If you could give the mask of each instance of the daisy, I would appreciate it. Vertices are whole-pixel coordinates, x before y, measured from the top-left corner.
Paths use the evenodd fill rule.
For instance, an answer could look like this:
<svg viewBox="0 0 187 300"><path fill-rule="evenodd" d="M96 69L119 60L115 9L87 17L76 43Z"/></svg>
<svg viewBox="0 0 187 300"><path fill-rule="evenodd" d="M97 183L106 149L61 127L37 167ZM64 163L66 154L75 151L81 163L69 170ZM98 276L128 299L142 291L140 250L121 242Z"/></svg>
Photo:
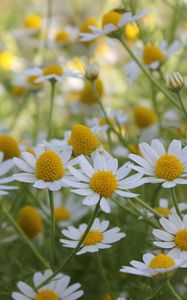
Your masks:
<svg viewBox="0 0 187 300"><path fill-rule="evenodd" d="M109 221L103 220L105 221L101 221L97 218L96 218L81 247L81 250L76 254L78 255L83 254L89 252L97 252L100 250L98 249L103 249L110 248L112 243L114 243L120 240L126 236L125 233L120 232L120 228L119 227L115 227L109 230L106 229L109 227ZM66 229L62 230L62 234L69 239L60 239L60 241L63 245L65 247L71 248L75 248L81 239L87 227L87 225L85 224L81 224L78 229L73 226L71 226Z"/></svg>
<svg viewBox="0 0 187 300"><path fill-rule="evenodd" d="M53 147L46 149L41 147L35 148L35 155L29 152L22 152L22 158L14 158L14 162L17 167L23 171L22 173L15 174L14 177L17 181L32 183L35 188L42 189L48 189L51 191L56 191L61 189L61 187L66 186L64 180L69 178L68 173L66 169L71 163L70 159L71 157L71 151L67 150L60 152Z"/></svg>
<svg viewBox="0 0 187 300"><path fill-rule="evenodd" d="M51 80L55 82L57 81L61 82L64 78L69 77L82 78L82 76L77 72L70 70L64 70L62 66L56 64L52 64L47 66L42 69L41 68L41 73L35 81L37 83L41 83L41 82Z"/></svg>
<svg viewBox="0 0 187 300"><path fill-rule="evenodd" d="M14 292L12 293L12 297L14 300L18 300L22 299L27 300L44 300L48 299L55 300L74 300L78 299L83 295L83 291L79 289L81 288L81 286L78 282L72 285L69 285L70 281L70 277L61 273L58 273L49 283L42 287L37 290L37 286L41 285L42 283L52 276L53 272L49 269L48 269L43 272L44 273L36 272L33 277L34 288L33 288L24 282L20 281L21 282L18 282L17 286L20 292Z"/></svg>
<svg viewBox="0 0 187 300"><path fill-rule="evenodd" d="M130 154L129 158L139 165L132 164L131 167L139 173L146 176L145 179L145 183L162 183L162 187L166 188L170 188L175 186L178 184L187 184L187 179L183 178L187 176L187 161L186 157L187 149L187 145L182 149L181 141L177 140L173 140L170 144L167 153L164 147L160 140L156 139L153 139L150 145L146 143L142 143L139 145L142 156L139 156L134 154Z"/></svg>
<svg viewBox="0 0 187 300"><path fill-rule="evenodd" d="M178 216L176 212L174 212L168 216L168 219L163 217L159 220L161 225L163 228L163 230L155 229L153 230L153 234L159 241L155 241L154 244L159 247L166 249L173 249L168 252L168 255L175 255L176 258L181 259L187 259L187 215L184 216L183 220Z"/></svg>
<svg viewBox="0 0 187 300"><path fill-rule="evenodd" d="M36 67L32 68L30 68L26 70L25 69L24 75L25 81L28 88L29 89L32 91L36 91L40 90L44 86L43 82L36 82L36 80L42 76L42 70L40 68Z"/></svg>
<svg viewBox="0 0 187 300"><path fill-rule="evenodd" d="M6 185L14 181L14 177L12 176L6 176L8 177L4 176L12 169L14 164L13 163L12 159L8 159L4 161L3 160L4 156L3 152L0 152L0 195L7 195L11 189L12 190L16 189L18 188L14 186Z"/></svg>
<svg viewBox="0 0 187 300"><path fill-rule="evenodd" d="M165 279L172 275L173 273L172 271L176 270L178 268L182 267L184 261L175 258L175 256L162 254L162 253L156 255L150 254L152 253L148 253L143 255L143 262L140 262L135 260L130 261L131 267L125 266L121 266L123 267L119 270L122 272L137 275L148 277L154 277L158 279Z"/></svg>
<svg viewBox="0 0 187 300"><path fill-rule="evenodd" d="M167 41L162 41L159 45L159 46L152 44L147 44L143 49L139 50L136 54L142 62L145 65L151 70L157 70L161 65L164 61L168 59L177 52L182 49L183 45L182 43L178 41L174 41L173 43L169 45ZM127 75L128 79L132 82L137 78L141 71L140 67L137 65L135 61L130 61L124 68L124 70Z"/></svg>
<svg viewBox="0 0 187 300"><path fill-rule="evenodd" d="M142 175L139 173L126 178L125 177L130 173L131 169L127 163L118 169L118 160L111 157L109 159L105 156L98 154L96 154L91 164L83 155L79 157L80 166L80 170L70 167L69 170L73 176L72 181L68 180L67 182L69 186L75 187L76 189L70 191L83 196L86 196L82 203L89 206L95 206L100 200L100 205L101 209L107 213L111 212L110 205L110 201L115 194L123 197L132 198L137 196L137 194L129 192L128 190L139 186L143 184L143 182L141 179Z"/></svg>
<svg viewBox="0 0 187 300"><path fill-rule="evenodd" d="M81 32L80 35L80 39L82 42L86 42L91 41L103 36L109 36L112 34L117 32L126 25L137 21L147 14L147 10L144 10L133 16L131 12L127 12L122 14L114 10L110 11L103 16L102 23L102 29L99 28L95 26L90 25L89 28L91 32Z"/></svg>
<svg viewBox="0 0 187 300"><path fill-rule="evenodd" d="M54 210L55 218L57 223L60 228L66 227L81 219L81 218L87 214L88 210L84 207L83 207L76 197L76 200L72 195L68 197L63 197L61 193L59 192L54 192L53 196L54 202ZM50 215L51 217L50 209L49 205L45 204L41 205L42 212L45 213L45 219L47 219L47 221L50 221Z"/></svg>

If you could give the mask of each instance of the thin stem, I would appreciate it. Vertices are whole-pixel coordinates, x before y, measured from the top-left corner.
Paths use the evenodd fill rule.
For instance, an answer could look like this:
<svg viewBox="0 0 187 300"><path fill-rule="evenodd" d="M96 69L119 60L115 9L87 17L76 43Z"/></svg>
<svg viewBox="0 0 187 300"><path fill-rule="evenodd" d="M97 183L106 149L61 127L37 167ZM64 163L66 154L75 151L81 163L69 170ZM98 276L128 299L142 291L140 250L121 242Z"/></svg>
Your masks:
<svg viewBox="0 0 187 300"><path fill-rule="evenodd" d="M150 206L138 197L133 198L142 206L144 207L152 213L157 217L159 218L162 216L158 213Z"/></svg>
<svg viewBox="0 0 187 300"><path fill-rule="evenodd" d="M100 205L100 201L99 201L96 206L94 211L90 219L86 229L80 240L77 245L71 252L69 255L62 264L48 279L43 282L38 287L37 285L37 289L45 285L46 284L55 277L58 273L62 271L65 267L76 254L79 250L82 244L91 228L96 217L98 213Z"/></svg>
<svg viewBox="0 0 187 300"><path fill-rule="evenodd" d="M165 89L151 74L143 64L142 64L138 58L133 52L130 48L122 38L119 38L120 41L129 54L137 64L143 72L146 77L164 94L174 105L180 109L180 107L176 101Z"/></svg>
<svg viewBox="0 0 187 300"><path fill-rule="evenodd" d="M183 102L183 100L181 96L181 94L182 93L178 92L176 94L179 100L179 102L181 106L181 108L186 118L187 118L187 112Z"/></svg>
<svg viewBox="0 0 187 300"><path fill-rule="evenodd" d="M50 107L48 121L48 135L47 139L50 140L52 136L52 119L53 113L54 103L55 87L56 82L55 81L51 81L51 87L50 102Z"/></svg>
<svg viewBox="0 0 187 300"><path fill-rule="evenodd" d="M118 206L122 208L135 217L139 216L138 215L136 212L125 205L118 200L116 199L112 199L112 201L118 205Z"/></svg>
<svg viewBox="0 0 187 300"><path fill-rule="evenodd" d="M105 283L107 290L109 293L112 299L112 300L116 300L115 296L113 295L111 287L109 282L106 276L105 272L101 259L99 255L99 253L95 253L96 262L100 273Z"/></svg>
<svg viewBox="0 0 187 300"><path fill-rule="evenodd" d="M9 212L9 211L4 208L3 209L3 210L10 222L13 226L15 229L19 234L22 239L28 246L34 254L43 265L47 268L49 268L50 267L48 263L43 257L37 250L33 244L30 240L25 234L18 224L14 219L10 213Z"/></svg>
<svg viewBox="0 0 187 300"><path fill-rule="evenodd" d="M54 209L54 205L53 192L51 191L49 191L50 208L51 212L51 247L50 251L51 261L51 265L53 268L54 264L54 260L55 246L55 220Z"/></svg>
<svg viewBox="0 0 187 300"><path fill-rule="evenodd" d="M179 300L183 300L177 293L171 284L169 278L167 281L167 285L171 293L175 298Z"/></svg>
<svg viewBox="0 0 187 300"><path fill-rule="evenodd" d="M175 207L177 213L180 217L182 220L182 216L178 206L177 196L176 193L175 188L171 188L172 197L173 203Z"/></svg>
<svg viewBox="0 0 187 300"><path fill-rule="evenodd" d="M158 296L158 294L161 290L164 284L165 283L161 284L158 288L157 290L156 288L156 290L152 295L147 298L146 299L146 300L150 300L153 299L157 294Z"/></svg>

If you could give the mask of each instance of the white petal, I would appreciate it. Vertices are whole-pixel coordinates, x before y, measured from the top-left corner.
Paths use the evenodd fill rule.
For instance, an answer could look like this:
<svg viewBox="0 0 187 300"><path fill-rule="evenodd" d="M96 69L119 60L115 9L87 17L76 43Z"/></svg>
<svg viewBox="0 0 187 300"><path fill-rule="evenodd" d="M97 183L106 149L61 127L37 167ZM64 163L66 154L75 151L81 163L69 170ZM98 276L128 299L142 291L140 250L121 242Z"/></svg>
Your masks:
<svg viewBox="0 0 187 300"><path fill-rule="evenodd" d="M101 209L105 212L108 213L112 212L111 211L110 205L109 204L109 200L108 200L104 198L102 198L100 204Z"/></svg>

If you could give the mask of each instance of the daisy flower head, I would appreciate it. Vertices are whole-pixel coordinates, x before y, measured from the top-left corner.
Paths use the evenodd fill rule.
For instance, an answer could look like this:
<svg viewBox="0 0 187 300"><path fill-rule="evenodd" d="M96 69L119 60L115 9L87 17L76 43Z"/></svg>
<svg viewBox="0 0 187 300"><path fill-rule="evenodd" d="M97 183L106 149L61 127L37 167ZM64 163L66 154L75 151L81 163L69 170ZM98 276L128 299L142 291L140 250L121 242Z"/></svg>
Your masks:
<svg viewBox="0 0 187 300"><path fill-rule="evenodd" d="M80 166L80 170L73 168L75 167L70 167L69 170L73 175L72 180L68 180L68 185L74 187L73 192L80 195L84 196L83 205L94 206L100 201L100 208L108 214L111 210L110 205L110 201L115 194L123 197L132 198L137 196L137 194L127 191L130 189L135 188L143 184L143 182L141 179L142 175L140 173L131 176L127 178L126 177L130 172L132 168L129 168L128 163L124 164L122 167L118 168L118 160L111 157L107 157L103 155L97 153L90 163L83 155L79 157Z"/></svg>
<svg viewBox="0 0 187 300"><path fill-rule="evenodd" d="M81 91L80 92L80 97L79 99L82 104L89 105L97 104L98 102L92 87L91 82L87 80L84 85ZM97 92L100 98L102 99L104 93L104 89L102 80L99 78L98 77L95 81L95 85L96 85Z"/></svg>
<svg viewBox="0 0 187 300"><path fill-rule="evenodd" d="M12 299L17 300L23 299L26 300L44 300L48 299L53 300L74 300L78 299L83 295L83 291L81 289L80 290L81 286L79 283L74 283L76 284L69 285L71 278L68 276L61 273L58 273L49 283L38 289L36 287L40 285L50 277L53 275L53 271L49 269L48 269L43 272L44 273L38 272L34 273L33 278L34 289L32 286L31 286L22 281L18 282L17 286L19 290L19 292L13 292L12 295Z"/></svg>
<svg viewBox="0 0 187 300"><path fill-rule="evenodd" d="M107 230L109 226L109 221L103 220L105 221L101 221L97 218L96 218L90 230L87 235L82 244L81 249L77 254L78 255L83 254L89 252L98 252L100 248L101 249L105 249L110 248L112 244L120 240L126 236L125 233L120 232L120 228L119 227L115 227L111 229ZM63 237L64 236L68 238L69 239L60 239L60 241L63 245L65 247L71 248L75 248L81 239L87 227L87 225L85 224L81 224L78 229L72 226L71 226L66 229L62 230Z"/></svg>
<svg viewBox="0 0 187 300"><path fill-rule="evenodd" d="M53 147L46 149L42 147L35 148L35 155L29 152L22 152L22 158L14 158L14 162L17 167L23 171L22 173L15 174L14 177L17 181L32 183L35 188L42 189L48 189L51 191L55 191L59 190L64 186L66 186L65 179L69 177L68 172L66 168L71 164L70 157L71 159L71 151L67 149L61 152Z"/></svg>
<svg viewBox="0 0 187 300"><path fill-rule="evenodd" d="M95 26L90 25L89 28L92 32L81 32L80 35L80 40L83 42L88 42L96 39L103 36L108 36L112 37L115 36L115 33L119 32L120 29L124 28L125 25L135 22L142 18L143 16L147 14L147 10L144 10L133 16L131 12L128 12L122 13L117 10L112 10L105 14L102 19L102 29Z"/></svg>
<svg viewBox="0 0 187 300"><path fill-rule="evenodd" d="M11 159L4 160L4 153L2 152L0 152L0 195L7 195L11 189L12 190L17 189L17 187L15 186L7 185L10 183L14 181L15 180L13 176L9 175L6 176L7 173L13 168L14 164L13 165L13 160Z"/></svg>
<svg viewBox="0 0 187 300"><path fill-rule="evenodd" d="M123 267L119 270L122 272L141 276L150 277L160 280L166 279L172 275L173 275L175 269L182 267L184 261L179 259L176 259L176 257L168 254L168 255L162 253L155 255L154 255L150 253L147 253L143 255L143 262L133 260L130 262L131 266L130 267L126 266L121 266Z"/></svg>
<svg viewBox="0 0 187 300"><path fill-rule="evenodd" d="M172 255L179 259L183 260L187 260L187 215L183 216L183 220L178 216L176 212L174 212L168 216L168 218L163 217L159 220L161 225L163 228L163 230L155 229L153 230L153 234L156 238L158 240L153 243L158 247L160 247L164 249L171 249L168 253L168 255Z"/></svg>
<svg viewBox="0 0 187 300"><path fill-rule="evenodd" d="M71 196L67 197L63 197L61 192L57 191L59 192L54 192L53 196L54 202L54 212L56 221L58 226L61 228L69 226L80 219L87 214L88 211L87 208L83 207L77 198L73 197L72 193ZM45 217L49 223L51 214L49 205L43 204L42 206L41 204L42 213L45 213Z"/></svg>
<svg viewBox="0 0 187 300"><path fill-rule="evenodd" d="M139 156L134 154L130 154L129 158L137 164L137 165L132 164L131 167L139 173L145 176L145 183L161 183L163 188L170 188L175 186L178 184L187 184L187 178L183 178L187 176L187 159L186 161L187 145L182 149L181 141L177 140L173 140L170 144L167 153L164 147L160 140L155 139L151 141L151 145L146 143L142 143L139 145L142 156Z"/></svg>
<svg viewBox="0 0 187 300"><path fill-rule="evenodd" d="M40 90L44 86L43 82L36 82L36 80L42 76L42 70L39 68L37 67L33 67L35 68L32 68L25 70L24 74L25 80L27 84L28 89L30 89L32 91L36 91Z"/></svg>

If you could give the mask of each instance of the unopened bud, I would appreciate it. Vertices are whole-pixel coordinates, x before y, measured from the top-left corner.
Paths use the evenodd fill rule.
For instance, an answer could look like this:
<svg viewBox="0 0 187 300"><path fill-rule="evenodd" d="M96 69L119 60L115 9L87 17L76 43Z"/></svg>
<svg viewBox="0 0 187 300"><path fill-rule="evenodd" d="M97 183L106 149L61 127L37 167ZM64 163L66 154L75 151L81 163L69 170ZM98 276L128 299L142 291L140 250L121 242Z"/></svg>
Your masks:
<svg viewBox="0 0 187 300"><path fill-rule="evenodd" d="M88 65L86 69L86 73L85 75L88 80L93 81L97 79L99 74L99 68L97 64L93 63L93 64Z"/></svg>
<svg viewBox="0 0 187 300"><path fill-rule="evenodd" d="M170 91L175 92L175 93L180 91L184 86L184 80L182 76L179 72L174 72L170 74L169 74L167 78L167 87Z"/></svg>

